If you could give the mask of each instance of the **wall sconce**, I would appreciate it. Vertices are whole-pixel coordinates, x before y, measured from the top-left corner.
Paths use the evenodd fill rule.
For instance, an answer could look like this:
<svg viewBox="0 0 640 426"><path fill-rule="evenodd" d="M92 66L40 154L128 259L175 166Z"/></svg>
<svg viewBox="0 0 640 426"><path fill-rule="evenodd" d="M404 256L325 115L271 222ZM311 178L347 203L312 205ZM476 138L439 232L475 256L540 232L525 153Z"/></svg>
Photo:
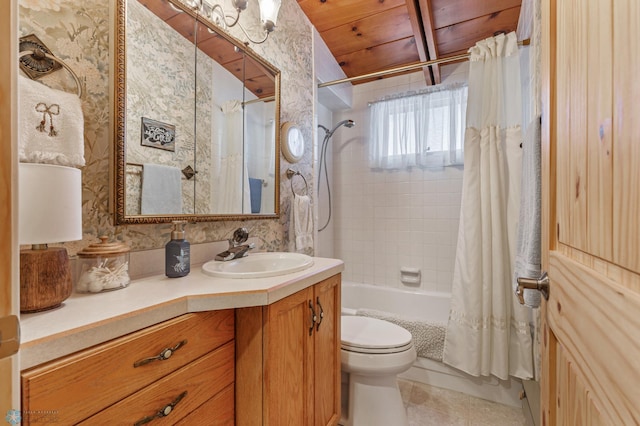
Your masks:
<svg viewBox="0 0 640 426"><path fill-rule="evenodd" d="M219 26L225 29L238 25L246 37L254 44L259 44L264 42L275 28L278 14L281 4L281 0L258 0L260 12L260 19L264 33L262 40L256 40L251 37L243 26L239 21L241 12L247 8L248 0L231 0L233 6L235 10L235 14L229 14L225 12L221 4L214 4L209 0L197 0L196 9L204 16Z"/></svg>
<svg viewBox="0 0 640 426"><path fill-rule="evenodd" d="M32 244L32 249L20 250L20 312L35 312L55 308L71 295L73 287L71 271L67 251L62 247L49 248L46 244L82 240L82 216L81 171L76 168L45 164L19 163L19 244Z"/></svg>

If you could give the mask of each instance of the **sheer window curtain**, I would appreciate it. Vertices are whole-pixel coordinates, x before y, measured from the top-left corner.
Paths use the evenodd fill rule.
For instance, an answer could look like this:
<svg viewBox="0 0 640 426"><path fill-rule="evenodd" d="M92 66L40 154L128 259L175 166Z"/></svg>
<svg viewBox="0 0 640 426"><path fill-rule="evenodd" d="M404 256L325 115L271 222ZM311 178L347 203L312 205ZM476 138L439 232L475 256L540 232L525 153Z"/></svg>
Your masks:
<svg viewBox="0 0 640 426"><path fill-rule="evenodd" d="M463 144L466 115L467 85L457 84L428 89L423 91L385 98L370 105L370 135L369 166L375 169L400 169L414 167L433 167L447 165L463 164Z"/></svg>
<svg viewBox="0 0 640 426"><path fill-rule="evenodd" d="M533 377L532 343L529 309L519 304L512 290L513 268L516 249L522 157L520 146L522 139L521 127L522 113L519 55L515 32L482 40L470 49L469 92L461 214L452 287L452 297L444 351L444 362L474 376L492 375L505 380L510 376L526 379Z"/></svg>

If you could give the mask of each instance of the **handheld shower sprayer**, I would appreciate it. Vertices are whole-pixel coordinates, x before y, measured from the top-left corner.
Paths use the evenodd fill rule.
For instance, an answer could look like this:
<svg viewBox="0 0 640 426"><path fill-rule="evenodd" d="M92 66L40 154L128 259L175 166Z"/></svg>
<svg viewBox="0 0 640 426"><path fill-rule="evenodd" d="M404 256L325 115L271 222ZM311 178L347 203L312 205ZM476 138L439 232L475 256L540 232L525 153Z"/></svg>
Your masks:
<svg viewBox="0 0 640 426"><path fill-rule="evenodd" d="M326 127L322 125L318 125L318 128L324 129L325 134L320 151L318 183L318 199L320 195L320 186L323 164L325 171L325 180L327 185L329 214L328 218L325 224L317 230L320 232L326 228L330 222L332 209L330 188L327 168L326 163L326 153L328 142L333 135L333 134L339 127L344 126L348 128L351 128L355 126L355 121L348 119L339 122L330 130Z"/></svg>
<svg viewBox="0 0 640 426"><path fill-rule="evenodd" d="M325 133L325 138L331 138L331 137L336 130L340 127L344 125L345 127L350 128L354 127L355 123L353 120L348 119L339 122L330 130L324 126L322 125L318 125L318 127L324 129L326 134Z"/></svg>

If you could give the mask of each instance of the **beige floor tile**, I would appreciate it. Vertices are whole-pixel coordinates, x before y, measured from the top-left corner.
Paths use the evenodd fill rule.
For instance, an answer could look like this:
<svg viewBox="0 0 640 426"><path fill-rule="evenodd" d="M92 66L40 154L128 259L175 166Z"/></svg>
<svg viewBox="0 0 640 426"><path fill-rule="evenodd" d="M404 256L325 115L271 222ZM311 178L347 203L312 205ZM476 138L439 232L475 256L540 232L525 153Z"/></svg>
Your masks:
<svg viewBox="0 0 640 426"><path fill-rule="evenodd" d="M400 391L401 395L405 408L409 405L411 392L413 387L413 382L408 380L398 379L398 384Z"/></svg>
<svg viewBox="0 0 640 426"><path fill-rule="evenodd" d="M433 410L452 416L465 418L468 412L470 396L459 392L435 387L415 382L412 390L410 400L410 405L426 406Z"/></svg>
<svg viewBox="0 0 640 426"><path fill-rule="evenodd" d="M456 414L455 412L449 413L437 410L427 406L410 404L407 408L407 414L409 422L409 426L441 426L445 425L450 426L466 426L467 424L464 416Z"/></svg>
<svg viewBox="0 0 640 426"><path fill-rule="evenodd" d="M470 413L473 413L473 417L470 417L470 425L476 426L494 426L498 425L503 426L522 426L526 425L526 420L521 407L513 407L500 404L493 402L471 397L470 399L469 408Z"/></svg>
<svg viewBox="0 0 640 426"><path fill-rule="evenodd" d="M402 397L406 407L410 426L523 426L527 424L521 409L516 407L511 407L480 399L462 393L405 380L399 380L399 385Z"/></svg>

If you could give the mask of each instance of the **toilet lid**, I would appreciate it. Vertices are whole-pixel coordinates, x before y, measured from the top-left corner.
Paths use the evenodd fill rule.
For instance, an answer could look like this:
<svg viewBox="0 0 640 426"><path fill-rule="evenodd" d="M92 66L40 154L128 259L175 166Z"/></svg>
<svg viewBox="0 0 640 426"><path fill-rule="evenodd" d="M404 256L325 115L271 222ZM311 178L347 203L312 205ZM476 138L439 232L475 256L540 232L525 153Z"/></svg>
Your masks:
<svg viewBox="0 0 640 426"><path fill-rule="evenodd" d="M352 350L371 350L371 352L378 352L382 349L388 349L403 350L411 346L412 342L412 336L407 330L395 324L382 320L368 317L358 316L341 316L341 344L343 349Z"/></svg>

